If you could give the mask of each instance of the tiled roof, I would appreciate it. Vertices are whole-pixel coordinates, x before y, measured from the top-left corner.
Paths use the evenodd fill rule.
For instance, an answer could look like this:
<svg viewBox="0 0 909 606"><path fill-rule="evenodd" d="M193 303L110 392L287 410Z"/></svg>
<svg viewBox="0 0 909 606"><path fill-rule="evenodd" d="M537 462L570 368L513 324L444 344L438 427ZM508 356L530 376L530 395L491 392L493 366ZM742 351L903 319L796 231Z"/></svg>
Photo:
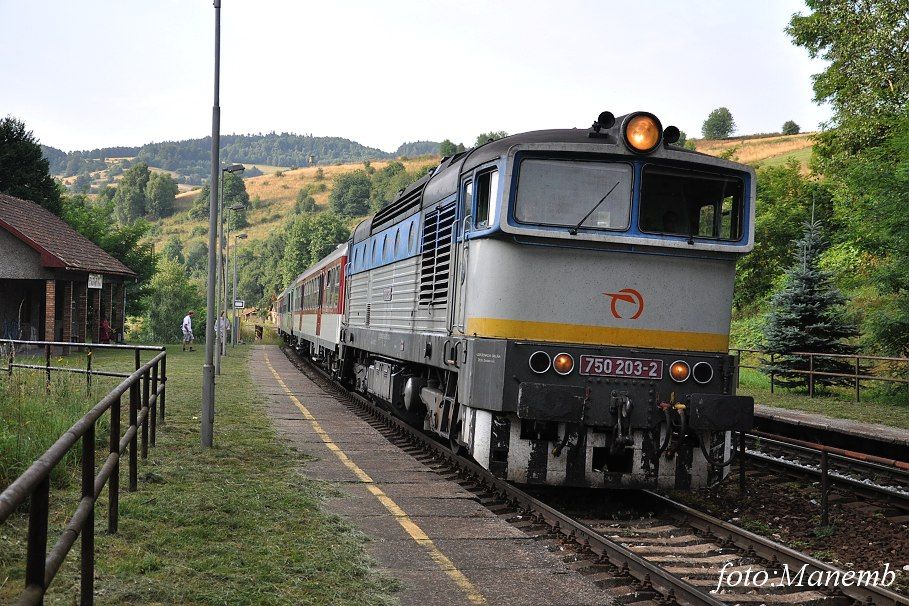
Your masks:
<svg viewBox="0 0 909 606"><path fill-rule="evenodd" d="M75 230L62 219L35 203L0 193L0 226L38 252L45 267L60 268L71 270L122 276L136 276L133 271Z"/></svg>

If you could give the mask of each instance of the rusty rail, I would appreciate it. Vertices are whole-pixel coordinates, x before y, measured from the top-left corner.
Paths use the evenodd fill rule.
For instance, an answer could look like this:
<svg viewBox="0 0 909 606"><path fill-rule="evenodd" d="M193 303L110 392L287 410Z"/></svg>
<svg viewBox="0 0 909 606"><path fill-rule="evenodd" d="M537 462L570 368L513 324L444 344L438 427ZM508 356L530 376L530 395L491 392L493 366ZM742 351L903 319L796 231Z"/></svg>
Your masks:
<svg viewBox="0 0 909 606"><path fill-rule="evenodd" d="M806 375L808 379L808 397L815 397L815 377L827 377L845 379L850 379L853 384L856 402L861 402L861 381L875 381L901 384L906 385L909 393L909 358L899 357L808 352L794 352L785 355L805 358L808 364L808 369L787 369L787 373ZM904 365L905 377L870 374L863 372L864 362L891 362ZM729 348L730 353L734 354L736 359L736 369L747 369L762 370L763 365L759 364L755 365L743 364L741 359L743 353L768 356L771 364L776 362L776 354L753 348ZM841 359L848 360L853 363L853 373L840 373L815 370L815 363L816 359ZM770 372L770 389L773 394L776 386L776 373ZM737 386L740 373L736 372Z"/></svg>
<svg viewBox="0 0 909 606"><path fill-rule="evenodd" d="M21 506L28 500L28 521L25 587L15 603L19 605L41 604L46 592L77 539L81 536L80 602L82 606L94 604L94 538L95 504L106 484L108 488L108 532L112 534L118 531L121 456L128 450L128 491L137 491L139 455L144 461L148 454L149 428L151 424L150 445L155 446L157 421L164 421L166 392L166 350L162 347L109 345L104 348L135 350L135 370L96 404L0 494L0 524L4 523ZM67 525L51 549L47 550L48 540L50 474L71 449L81 440L81 498ZM109 410L110 414L109 452L100 468L96 470L95 434L97 421ZM121 417L122 397L128 391L129 424L121 434ZM142 350L159 352L144 365L139 361ZM28 342L33 345L51 347L63 345L58 342ZM56 369L49 364L36 367L49 373ZM15 365L7 368L25 368L34 370L36 365Z"/></svg>

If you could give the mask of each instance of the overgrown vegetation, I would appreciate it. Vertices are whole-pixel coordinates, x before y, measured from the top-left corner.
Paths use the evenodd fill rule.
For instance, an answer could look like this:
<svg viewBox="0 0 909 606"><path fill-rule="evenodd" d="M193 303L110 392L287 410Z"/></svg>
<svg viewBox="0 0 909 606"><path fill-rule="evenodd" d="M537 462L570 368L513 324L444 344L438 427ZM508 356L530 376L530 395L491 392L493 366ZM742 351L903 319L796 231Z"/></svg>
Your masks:
<svg viewBox="0 0 909 606"><path fill-rule="evenodd" d="M96 532L96 604L165 604L382 605L392 603L393 582L376 575L362 551L362 537L339 519L321 512L320 501L334 493L328 484L306 479L297 470L303 456L279 442L261 404L264 396L257 391L248 368L249 348L239 347L224 359L218 385L218 412L214 449L200 448L198 435L200 398L198 375L204 354L168 351L168 414L166 424L158 427L157 447L150 450L148 462L140 462L139 491L134 493L121 492L119 533ZM23 511L6 522L0 534L0 602L9 603L23 585L27 517ZM76 546L53 583L45 604L70 604L78 593L78 550ZM53 493L50 538L58 537L78 497L78 481ZM99 528L103 528L107 499L103 496L96 506ZM126 486L126 467L121 467L121 486ZM131 354L120 354L128 365Z"/></svg>

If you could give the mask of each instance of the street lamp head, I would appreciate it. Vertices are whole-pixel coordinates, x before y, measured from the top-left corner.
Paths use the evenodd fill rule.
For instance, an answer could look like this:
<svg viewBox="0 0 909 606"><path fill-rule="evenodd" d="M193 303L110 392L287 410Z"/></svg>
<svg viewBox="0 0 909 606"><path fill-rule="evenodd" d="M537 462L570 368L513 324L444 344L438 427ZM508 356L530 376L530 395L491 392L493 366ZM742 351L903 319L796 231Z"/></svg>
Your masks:
<svg viewBox="0 0 909 606"><path fill-rule="evenodd" d="M239 203L227 207L228 210L234 211L238 211L243 210L246 208L244 204Z"/></svg>
<svg viewBox="0 0 909 606"><path fill-rule="evenodd" d="M240 234L236 234L235 237L239 239L247 239L247 237L248 237L246 233L242 233Z"/></svg>
<svg viewBox="0 0 909 606"><path fill-rule="evenodd" d="M241 172L245 171L245 166L241 164L232 164L222 168L222 172L234 173Z"/></svg>

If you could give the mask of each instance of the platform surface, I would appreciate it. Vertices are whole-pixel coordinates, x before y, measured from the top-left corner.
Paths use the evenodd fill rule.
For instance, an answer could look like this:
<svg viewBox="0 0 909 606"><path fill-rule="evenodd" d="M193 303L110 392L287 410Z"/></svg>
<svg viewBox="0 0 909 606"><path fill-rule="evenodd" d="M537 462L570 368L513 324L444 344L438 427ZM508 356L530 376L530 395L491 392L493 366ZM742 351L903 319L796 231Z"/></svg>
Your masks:
<svg viewBox="0 0 909 606"><path fill-rule="evenodd" d="M756 404L754 414L758 417L778 421L793 425L832 431L858 437L869 438L909 447L909 430L894 427L880 424L866 423L854 420L835 418L815 413ZM862 406L859 402L855 406Z"/></svg>
<svg viewBox="0 0 909 606"><path fill-rule="evenodd" d="M303 375L276 346L257 346L251 357L251 375L266 398L265 407L280 437L313 459L301 464L301 474L333 483L342 495L327 501L323 506L328 512L338 514L369 537L366 548L381 572L399 580L402 590L395 595L404 606L483 604L537 606L571 606L611 604L608 594L579 573L570 570L558 555L483 507L472 493L445 479L397 447L375 429Z"/></svg>

